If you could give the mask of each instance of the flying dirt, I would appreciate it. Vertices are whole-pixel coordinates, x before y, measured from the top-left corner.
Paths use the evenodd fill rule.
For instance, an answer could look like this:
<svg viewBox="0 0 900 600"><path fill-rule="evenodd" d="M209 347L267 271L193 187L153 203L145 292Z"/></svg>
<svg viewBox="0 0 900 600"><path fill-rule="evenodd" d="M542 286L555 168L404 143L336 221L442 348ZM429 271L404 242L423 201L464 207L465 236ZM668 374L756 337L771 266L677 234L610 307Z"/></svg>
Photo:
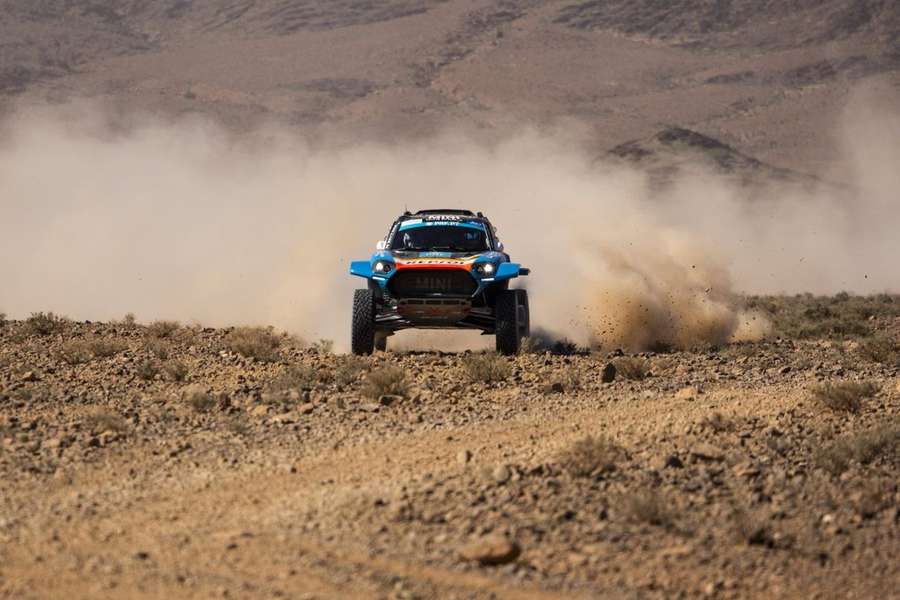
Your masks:
<svg viewBox="0 0 900 600"><path fill-rule="evenodd" d="M112 319L131 311L144 319L167 318L211 324L271 324L311 340L327 338L346 348L347 326L343 302L351 288L341 268L351 257L364 255L382 233L371 225L423 202L452 208L472 199L504 226L499 234L523 262L541 273L541 286L530 287L535 327L580 344L640 348L659 344L678 347L764 333L762 319L742 309L735 292L855 291L874 292L898 288L900 276L888 258L898 251L895 169L900 128L896 114L849 111L845 130L849 185L803 189L773 182L753 194L703 170L686 173L660 194L639 170L611 161L596 164L582 151L529 131L489 146L451 135L409 144L310 145L284 132L262 129L240 138L203 119L165 120L110 115L93 106L77 105L24 110L4 123L0 159L0 252L18 259L2 261L0 303L8 314L20 317L39 309L93 319Z"/></svg>

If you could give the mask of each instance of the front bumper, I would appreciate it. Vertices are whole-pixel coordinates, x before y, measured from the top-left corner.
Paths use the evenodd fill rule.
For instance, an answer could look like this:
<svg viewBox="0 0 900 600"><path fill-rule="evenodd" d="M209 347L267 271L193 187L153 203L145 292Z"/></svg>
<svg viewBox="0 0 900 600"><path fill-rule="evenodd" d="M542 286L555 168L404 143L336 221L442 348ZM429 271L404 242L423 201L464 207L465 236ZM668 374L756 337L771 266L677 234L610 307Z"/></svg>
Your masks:
<svg viewBox="0 0 900 600"><path fill-rule="evenodd" d="M375 320L377 329L389 331L397 331L410 328L429 329L476 329L488 333L493 333L495 324L494 314L490 308L473 306L471 299L427 297L429 298L406 298L388 301L379 306Z"/></svg>

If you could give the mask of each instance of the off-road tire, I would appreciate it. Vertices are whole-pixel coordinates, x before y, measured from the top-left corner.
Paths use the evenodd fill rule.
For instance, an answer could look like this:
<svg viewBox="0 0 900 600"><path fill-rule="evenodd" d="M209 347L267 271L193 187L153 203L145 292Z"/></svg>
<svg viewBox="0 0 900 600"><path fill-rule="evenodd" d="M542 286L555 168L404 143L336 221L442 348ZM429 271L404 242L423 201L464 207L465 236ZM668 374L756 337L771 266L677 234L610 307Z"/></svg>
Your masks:
<svg viewBox="0 0 900 600"><path fill-rule="evenodd" d="M496 349L498 353L505 355L516 355L520 349L522 336L521 317L519 295L520 290L503 290L497 296L495 304L495 327Z"/></svg>
<svg viewBox="0 0 900 600"><path fill-rule="evenodd" d="M520 334L522 338L526 338L530 337L530 311L527 290L521 289L515 290L518 297L519 324Z"/></svg>
<svg viewBox="0 0 900 600"><path fill-rule="evenodd" d="M367 289L358 289L354 291L352 322L351 349L354 355L371 355L375 348L375 292Z"/></svg>

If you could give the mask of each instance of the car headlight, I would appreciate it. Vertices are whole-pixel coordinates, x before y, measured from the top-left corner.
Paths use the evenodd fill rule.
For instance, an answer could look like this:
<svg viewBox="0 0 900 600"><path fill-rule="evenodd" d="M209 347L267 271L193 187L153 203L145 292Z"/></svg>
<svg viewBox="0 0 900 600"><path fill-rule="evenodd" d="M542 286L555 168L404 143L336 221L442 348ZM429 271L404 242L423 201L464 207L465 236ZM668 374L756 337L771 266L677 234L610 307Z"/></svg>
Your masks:
<svg viewBox="0 0 900 600"><path fill-rule="evenodd" d="M390 262L380 260L375 262L374 267L374 271L377 273L387 273L392 270L393 266Z"/></svg>
<svg viewBox="0 0 900 600"><path fill-rule="evenodd" d="M495 267L493 263L483 263L475 265L475 271L481 276L489 276L493 275L495 271Z"/></svg>

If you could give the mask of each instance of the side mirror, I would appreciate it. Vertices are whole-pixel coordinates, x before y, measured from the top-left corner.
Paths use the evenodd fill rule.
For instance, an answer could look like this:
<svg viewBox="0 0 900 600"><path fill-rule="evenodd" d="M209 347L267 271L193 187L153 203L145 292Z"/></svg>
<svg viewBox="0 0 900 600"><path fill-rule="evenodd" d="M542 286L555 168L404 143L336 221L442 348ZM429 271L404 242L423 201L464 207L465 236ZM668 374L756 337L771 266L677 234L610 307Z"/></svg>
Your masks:
<svg viewBox="0 0 900 600"><path fill-rule="evenodd" d="M503 243L498 241L497 246L497 250L498 252L502 252L504 251L504 247Z"/></svg>
<svg viewBox="0 0 900 600"><path fill-rule="evenodd" d="M381 240L377 242L376 246L376 250L381 251L386 249L387 247L387 242L383 240Z"/></svg>

